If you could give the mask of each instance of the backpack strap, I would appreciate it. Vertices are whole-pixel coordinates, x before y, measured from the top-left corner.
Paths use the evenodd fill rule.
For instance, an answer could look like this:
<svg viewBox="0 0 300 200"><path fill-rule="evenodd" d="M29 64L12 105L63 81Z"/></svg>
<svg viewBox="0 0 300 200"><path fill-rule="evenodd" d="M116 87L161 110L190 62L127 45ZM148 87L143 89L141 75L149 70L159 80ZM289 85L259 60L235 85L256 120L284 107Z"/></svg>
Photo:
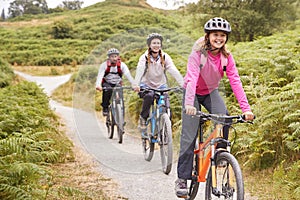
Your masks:
<svg viewBox="0 0 300 200"><path fill-rule="evenodd" d="M123 73L121 67L121 62L120 57L117 62L117 71L118 75L122 78Z"/></svg>
<svg viewBox="0 0 300 200"><path fill-rule="evenodd" d="M200 72L202 68L203 68L207 61L207 56L205 54L201 53L200 56L200 64L199 68L200 66Z"/></svg>
<svg viewBox="0 0 300 200"><path fill-rule="evenodd" d="M102 83L105 82L105 78L104 77L105 77L110 73L117 74L122 78L123 73L121 67L121 62L120 58L119 58L116 64L117 68L117 72L115 73L116 72L111 72L111 66L112 66L110 61L111 60L107 59L107 66L105 70L104 76L103 75Z"/></svg>
<svg viewBox="0 0 300 200"><path fill-rule="evenodd" d="M228 58L226 57L221 53L221 64L223 68L223 70L225 73L227 68L228 62Z"/></svg>

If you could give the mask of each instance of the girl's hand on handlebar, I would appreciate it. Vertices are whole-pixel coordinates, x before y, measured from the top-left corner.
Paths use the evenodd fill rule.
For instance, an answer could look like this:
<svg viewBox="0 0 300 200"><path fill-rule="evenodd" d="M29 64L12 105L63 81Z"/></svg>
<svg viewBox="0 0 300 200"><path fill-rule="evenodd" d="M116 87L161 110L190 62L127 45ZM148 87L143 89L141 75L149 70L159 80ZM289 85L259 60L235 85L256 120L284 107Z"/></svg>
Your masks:
<svg viewBox="0 0 300 200"><path fill-rule="evenodd" d="M197 109L193 106L189 105L185 105L185 113L188 115L196 115Z"/></svg>
<svg viewBox="0 0 300 200"><path fill-rule="evenodd" d="M243 116L245 116L245 120L247 121L251 121L255 118L254 114L250 111L247 111L243 113Z"/></svg>

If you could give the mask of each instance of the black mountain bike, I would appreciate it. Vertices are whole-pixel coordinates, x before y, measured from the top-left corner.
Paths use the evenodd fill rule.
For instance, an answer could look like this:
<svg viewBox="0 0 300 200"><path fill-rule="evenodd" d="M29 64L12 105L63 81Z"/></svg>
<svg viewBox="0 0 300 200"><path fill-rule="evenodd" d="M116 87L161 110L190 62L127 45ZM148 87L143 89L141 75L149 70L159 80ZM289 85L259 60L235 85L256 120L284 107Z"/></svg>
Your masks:
<svg viewBox="0 0 300 200"><path fill-rule="evenodd" d="M112 98L111 99L111 103L108 108L108 113L106 117L106 123L108 134L108 139L112 139L114 135L115 125L117 129L118 141L120 143L124 142L123 141L123 138L125 122L124 119L125 114L125 110L123 98L123 90L126 89L131 89L131 87L126 87L118 86L116 87L104 87L103 90L113 90Z"/></svg>

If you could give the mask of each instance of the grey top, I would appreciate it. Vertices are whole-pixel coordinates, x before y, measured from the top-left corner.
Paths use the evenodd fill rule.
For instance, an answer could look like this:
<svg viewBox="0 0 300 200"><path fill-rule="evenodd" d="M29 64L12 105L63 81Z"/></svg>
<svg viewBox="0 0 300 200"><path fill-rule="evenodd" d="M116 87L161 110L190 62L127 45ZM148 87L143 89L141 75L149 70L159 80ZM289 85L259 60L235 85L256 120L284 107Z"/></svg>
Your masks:
<svg viewBox="0 0 300 200"><path fill-rule="evenodd" d="M142 82L143 83L152 88L156 89L165 84L167 84L167 79L165 73L164 75L164 70L161 64L161 59L159 56L156 60L152 57L150 58L151 62L146 72L145 73L146 67L146 57L148 54L148 50L141 56L140 56L136 72L135 81L139 86ZM165 66L166 72L170 73L175 79L182 88L183 85L183 78L182 76L174 64L170 56L166 53L162 52L162 55L165 55Z"/></svg>

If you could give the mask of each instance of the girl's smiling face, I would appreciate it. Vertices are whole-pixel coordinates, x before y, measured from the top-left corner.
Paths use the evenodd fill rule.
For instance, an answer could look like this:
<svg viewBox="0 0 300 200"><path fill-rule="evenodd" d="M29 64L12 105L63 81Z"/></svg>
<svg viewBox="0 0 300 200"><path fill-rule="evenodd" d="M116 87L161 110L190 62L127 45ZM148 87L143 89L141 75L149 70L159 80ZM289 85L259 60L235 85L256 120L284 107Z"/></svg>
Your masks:
<svg viewBox="0 0 300 200"><path fill-rule="evenodd" d="M224 46L227 40L227 34L225 32L221 31L214 31L209 34L209 41L211 45L212 49L219 49Z"/></svg>
<svg viewBox="0 0 300 200"><path fill-rule="evenodd" d="M160 39L156 38L155 38L151 41L150 46L151 50L156 53L158 53L161 48L161 43Z"/></svg>

